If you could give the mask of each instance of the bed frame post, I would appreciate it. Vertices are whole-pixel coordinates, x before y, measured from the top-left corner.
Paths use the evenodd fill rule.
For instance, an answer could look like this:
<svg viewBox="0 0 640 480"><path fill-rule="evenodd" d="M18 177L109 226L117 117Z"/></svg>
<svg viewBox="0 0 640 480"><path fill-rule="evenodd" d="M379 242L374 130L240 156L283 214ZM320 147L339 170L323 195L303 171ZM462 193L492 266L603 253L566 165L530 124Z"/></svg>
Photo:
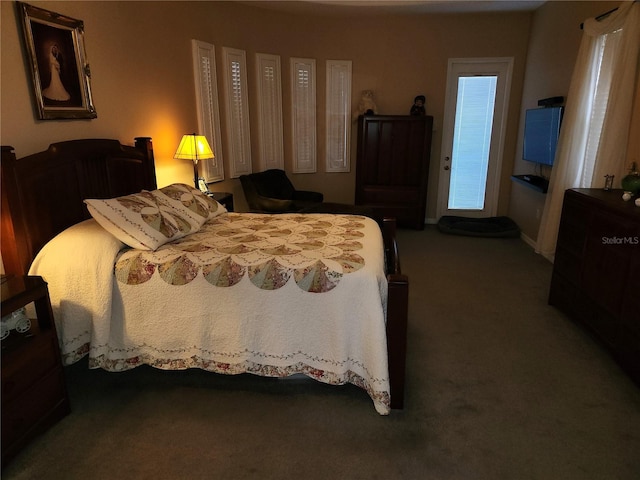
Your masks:
<svg viewBox="0 0 640 480"><path fill-rule="evenodd" d="M408 290L409 286L408 277L401 272L400 263L396 239L396 224L395 219L384 218L383 223L383 234L385 242L385 251L387 266L388 292L387 315L387 336L388 364L390 381L391 409L404 409L404 402L406 362L407 329L408 321Z"/></svg>
<svg viewBox="0 0 640 480"><path fill-rule="evenodd" d="M153 146L151 137L135 137L135 144L134 142L135 147L143 151L148 158L153 158Z"/></svg>
<svg viewBox="0 0 640 480"><path fill-rule="evenodd" d="M16 161L16 157L13 146L1 146L1 208L1 234L2 238L1 247L1 255L4 271L8 274L20 275L25 274L25 266L30 263L28 247L23 242L19 242L15 239L24 237L23 233L19 231L22 224L19 222L14 222L14 218L21 218L22 213L20 203L11 201L16 198L15 192L10 191L14 182L9 177L15 175L13 167Z"/></svg>
<svg viewBox="0 0 640 480"><path fill-rule="evenodd" d="M148 168L147 174L148 174L150 179L153 179L153 183L156 183L155 169L154 158L153 146L151 137L135 137L135 148L143 152L148 160L149 160L146 164Z"/></svg>

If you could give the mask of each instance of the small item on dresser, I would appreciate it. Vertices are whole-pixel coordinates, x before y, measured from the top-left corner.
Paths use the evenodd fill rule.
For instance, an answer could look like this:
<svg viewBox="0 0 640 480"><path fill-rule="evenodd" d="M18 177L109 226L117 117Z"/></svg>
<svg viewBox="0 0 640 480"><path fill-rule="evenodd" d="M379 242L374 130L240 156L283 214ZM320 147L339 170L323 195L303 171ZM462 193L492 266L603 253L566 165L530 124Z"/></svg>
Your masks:
<svg viewBox="0 0 640 480"><path fill-rule="evenodd" d="M640 172L638 171L636 162L633 162L630 167L629 174L622 179L621 182L622 189L626 192L629 192L633 195L640 195Z"/></svg>
<svg viewBox="0 0 640 480"><path fill-rule="evenodd" d="M374 99L374 94L372 90L364 90L362 92L361 99L358 105L357 115L375 115L377 112L377 108Z"/></svg>
<svg viewBox="0 0 640 480"><path fill-rule="evenodd" d="M414 98L414 103L410 110L410 115L421 116L426 115L426 111L425 107L426 103L426 97L423 95L419 95Z"/></svg>
<svg viewBox="0 0 640 480"><path fill-rule="evenodd" d="M636 206L640 207L640 197L638 198L636 198L634 202Z"/></svg>
<svg viewBox="0 0 640 480"><path fill-rule="evenodd" d="M613 180L615 176L613 175L605 175L605 185L603 189L606 191L608 191L612 190L613 186Z"/></svg>
<svg viewBox="0 0 640 480"><path fill-rule="evenodd" d="M31 320L27 317L25 308L21 308L17 310L3 317L2 316L0 327L0 334L2 341L9 336L11 331L15 330L19 333L25 333L29 331L31 327Z"/></svg>
<svg viewBox="0 0 640 480"><path fill-rule="evenodd" d="M625 191L622 196L622 199L625 201L629 201L632 197L632 193L628 191Z"/></svg>

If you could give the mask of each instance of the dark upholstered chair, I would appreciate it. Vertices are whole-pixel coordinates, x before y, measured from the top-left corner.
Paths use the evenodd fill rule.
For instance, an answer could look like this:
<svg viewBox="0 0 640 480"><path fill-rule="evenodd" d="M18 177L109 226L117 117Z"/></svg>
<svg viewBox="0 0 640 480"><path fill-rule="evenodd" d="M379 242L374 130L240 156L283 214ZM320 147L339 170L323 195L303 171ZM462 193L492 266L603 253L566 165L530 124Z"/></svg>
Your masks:
<svg viewBox="0 0 640 480"><path fill-rule="evenodd" d="M239 176L250 212L269 213L302 212L317 206L323 202L323 194L319 192L296 190L283 170L271 169L262 172Z"/></svg>

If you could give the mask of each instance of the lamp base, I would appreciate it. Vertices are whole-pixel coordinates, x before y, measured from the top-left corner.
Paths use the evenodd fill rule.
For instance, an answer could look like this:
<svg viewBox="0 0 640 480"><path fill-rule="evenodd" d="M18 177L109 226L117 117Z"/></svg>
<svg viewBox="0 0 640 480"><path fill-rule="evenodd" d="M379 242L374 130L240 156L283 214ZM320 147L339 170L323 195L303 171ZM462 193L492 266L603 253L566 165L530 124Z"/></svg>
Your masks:
<svg viewBox="0 0 640 480"><path fill-rule="evenodd" d="M196 189L198 189L200 188L199 183L199 177L198 173L197 160L194 160L193 164L194 172L194 184Z"/></svg>

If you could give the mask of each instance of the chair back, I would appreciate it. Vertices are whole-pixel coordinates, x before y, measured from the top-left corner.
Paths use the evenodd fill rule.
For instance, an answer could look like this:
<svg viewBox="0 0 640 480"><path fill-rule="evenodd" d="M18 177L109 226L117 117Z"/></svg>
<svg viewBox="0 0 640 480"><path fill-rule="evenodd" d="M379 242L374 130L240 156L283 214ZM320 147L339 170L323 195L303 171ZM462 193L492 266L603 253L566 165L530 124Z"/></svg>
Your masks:
<svg viewBox="0 0 640 480"><path fill-rule="evenodd" d="M295 189L283 170L275 169L271 169L262 172L254 173L240 176L240 180L245 196L248 205L251 211L257 211L272 210L274 206L265 204L269 199L286 200L291 200L295 191Z"/></svg>
<svg viewBox="0 0 640 480"><path fill-rule="evenodd" d="M293 185L283 170L275 169L271 169L262 172L250 174L248 175L258 194L264 197L288 200L292 199L295 189Z"/></svg>

